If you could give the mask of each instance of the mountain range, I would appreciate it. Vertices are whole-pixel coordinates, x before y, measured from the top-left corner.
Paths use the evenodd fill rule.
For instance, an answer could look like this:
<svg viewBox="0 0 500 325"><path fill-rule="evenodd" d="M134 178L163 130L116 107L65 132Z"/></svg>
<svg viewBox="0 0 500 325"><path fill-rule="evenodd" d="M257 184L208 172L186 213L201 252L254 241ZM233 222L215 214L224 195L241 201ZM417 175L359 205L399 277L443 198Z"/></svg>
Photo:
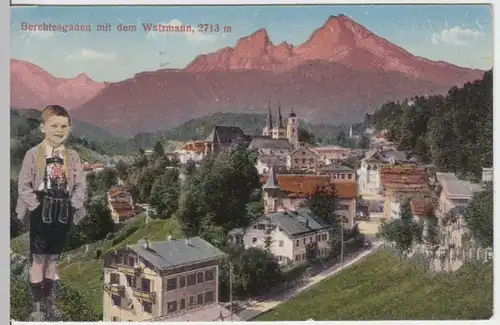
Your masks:
<svg viewBox="0 0 500 325"><path fill-rule="evenodd" d="M402 48L378 36L345 15L332 16L303 43L295 47L285 42L277 45L272 43L265 29L261 29L246 37L240 38L234 47L227 47L210 54L199 55L183 69L163 69L151 72L142 72L127 80L113 83L101 83L93 81L83 74L71 79L56 78L37 66L23 61L11 60L11 106L18 108L41 107L50 103L60 103L72 108L72 115L76 118L104 128L114 133L127 136L144 131L151 132L163 130L193 118L216 112L243 112L266 113L268 101L272 101L274 111L279 100L285 115L293 106L298 116L312 122L350 122L361 119L366 112L371 112L388 100L397 100L412 96L445 93L449 88L481 78L484 71L460 67L441 61L433 61L413 55Z"/></svg>

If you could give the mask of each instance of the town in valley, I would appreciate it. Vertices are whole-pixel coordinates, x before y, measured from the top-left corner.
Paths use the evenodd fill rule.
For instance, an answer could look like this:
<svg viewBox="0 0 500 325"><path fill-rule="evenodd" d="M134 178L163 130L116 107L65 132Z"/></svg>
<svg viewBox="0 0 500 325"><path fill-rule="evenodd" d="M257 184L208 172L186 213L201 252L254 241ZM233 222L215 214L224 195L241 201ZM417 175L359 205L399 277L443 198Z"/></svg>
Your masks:
<svg viewBox="0 0 500 325"><path fill-rule="evenodd" d="M72 79L57 78L20 55L11 58L11 291L11 319L26 322L30 313L28 285L28 228L16 219L17 175L26 150L41 141L39 111L46 99L62 101L75 116L68 145L80 153L87 182L86 217L73 229L60 260L55 321L160 322L191 321L408 320L490 319L493 311L493 68L467 68L420 58L377 36L345 14L333 15L300 46L274 45L263 29L213 53L200 54L184 68L142 72L119 82L96 82L84 73ZM319 49L319 39L337 45ZM42 83L35 92L26 80ZM379 58L382 52L394 59L389 63ZM358 80L348 87L338 80ZM340 55L337 49L342 48L350 55ZM76 86L83 90L75 95Z"/></svg>

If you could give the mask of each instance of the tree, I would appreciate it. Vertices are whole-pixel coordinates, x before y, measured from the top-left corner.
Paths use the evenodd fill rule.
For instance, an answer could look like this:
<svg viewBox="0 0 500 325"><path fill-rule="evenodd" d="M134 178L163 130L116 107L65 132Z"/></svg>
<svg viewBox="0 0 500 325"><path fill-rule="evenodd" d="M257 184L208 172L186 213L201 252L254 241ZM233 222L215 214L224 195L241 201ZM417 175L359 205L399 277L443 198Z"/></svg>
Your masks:
<svg viewBox="0 0 500 325"><path fill-rule="evenodd" d="M129 168L128 164L123 161L124 160L120 160L116 163L115 167L118 177L124 181L126 181L128 177L129 172Z"/></svg>
<svg viewBox="0 0 500 325"><path fill-rule="evenodd" d="M357 145L358 148L361 149L368 149L370 146L371 141L370 140L366 135L362 135Z"/></svg>
<svg viewBox="0 0 500 325"><path fill-rule="evenodd" d="M158 157L162 157L166 154L165 153L164 147L161 141L157 141L155 144L153 151L157 158Z"/></svg>
<svg viewBox="0 0 500 325"><path fill-rule="evenodd" d="M171 217L173 213L177 211L179 204L180 189L179 178L179 173L177 169L168 169L161 177L156 179L152 186L149 202L160 217L165 219Z"/></svg>
<svg viewBox="0 0 500 325"><path fill-rule="evenodd" d="M71 235L67 236L67 248L72 249L80 246L84 244L91 243L105 238L107 234L114 231L114 225L108 205L106 197L102 197L91 201L87 208L87 216L72 230Z"/></svg>
<svg viewBox="0 0 500 325"><path fill-rule="evenodd" d="M307 203L308 206L315 216L322 220L331 227L329 235L330 249L331 247L330 254L335 255L339 252L341 245L341 230L343 232L342 217L336 214L337 206L337 194L334 186L331 185L326 187L317 187Z"/></svg>
<svg viewBox="0 0 500 325"><path fill-rule="evenodd" d="M193 235L200 234L202 219L209 218L215 226L219 226L228 231L235 228L248 226L251 222L247 213L247 206L254 191L262 186L255 166L255 162L247 151L236 151L232 153L222 154L214 160L209 159L204 162L187 181L181 197L181 203L179 211L179 218L185 231Z"/></svg>
<svg viewBox="0 0 500 325"><path fill-rule="evenodd" d="M483 247L493 247L493 186L490 182L486 187L484 191L476 193L473 200L466 209L463 217L467 223L467 225L470 230Z"/></svg>
<svg viewBox="0 0 500 325"><path fill-rule="evenodd" d="M410 201L401 203L401 209L400 218L388 222L384 220L380 226L379 235L386 239L388 241L394 243L401 256L405 256L411 249L415 243L420 243L422 239L422 227L413 219L413 215L411 210Z"/></svg>
<svg viewBox="0 0 500 325"><path fill-rule="evenodd" d="M104 169L98 172L97 175L99 189L103 191L106 191L115 186L118 184L118 174L116 170L111 168L104 168Z"/></svg>
<svg viewBox="0 0 500 325"><path fill-rule="evenodd" d="M281 269L277 260L272 254L265 250L257 248L251 248L246 250L236 249L228 252L229 256L228 261L221 266L220 282L221 300L228 301L229 273L229 263L232 263L234 267L233 276L233 291L236 297L241 299L259 296L267 292L269 288L272 288L278 285L283 277Z"/></svg>
<svg viewBox="0 0 500 325"><path fill-rule="evenodd" d="M299 127L299 131L298 138L300 142L303 142L308 143L312 145L314 145L316 144L316 140L314 134L308 131L303 128Z"/></svg>

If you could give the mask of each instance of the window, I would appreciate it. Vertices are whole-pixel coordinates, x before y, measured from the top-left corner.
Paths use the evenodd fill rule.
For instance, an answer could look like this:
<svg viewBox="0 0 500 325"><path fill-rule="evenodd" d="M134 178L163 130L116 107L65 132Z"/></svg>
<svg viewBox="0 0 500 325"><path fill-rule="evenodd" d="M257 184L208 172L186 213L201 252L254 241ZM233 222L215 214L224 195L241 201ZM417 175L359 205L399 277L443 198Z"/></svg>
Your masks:
<svg viewBox="0 0 500 325"><path fill-rule="evenodd" d="M177 278L172 278L167 280L167 291L169 291L177 289Z"/></svg>
<svg viewBox="0 0 500 325"><path fill-rule="evenodd" d="M207 270L205 273L205 281L208 282L214 280L214 270Z"/></svg>
<svg viewBox="0 0 500 325"><path fill-rule="evenodd" d="M284 245L284 241L283 240L279 240L279 247L283 247Z"/></svg>
<svg viewBox="0 0 500 325"><path fill-rule="evenodd" d="M177 311L177 301L175 300L173 301L171 301L167 303L167 313L172 313Z"/></svg>
<svg viewBox="0 0 500 325"><path fill-rule="evenodd" d="M253 229L257 229L257 225L255 225L254 224Z"/></svg>
<svg viewBox="0 0 500 325"><path fill-rule="evenodd" d="M306 238L303 238L303 243L305 246L306 242Z"/></svg>
<svg viewBox="0 0 500 325"><path fill-rule="evenodd" d="M212 291L210 291L205 293L205 303L208 304L214 302L214 292Z"/></svg>
<svg viewBox="0 0 500 325"><path fill-rule="evenodd" d="M111 297L112 301L112 305L115 306L121 306L121 297L120 295L116 295L114 293Z"/></svg>
<svg viewBox="0 0 500 325"><path fill-rule="evenodd" d="M143 301L142 304L144 313L145 312L151 314L152 312L152 302L147 301Z"/></svg>
<svg viewBox="0 0 500 325"><path fill-rule="evenodd" d="M299 247L299 240L296 240L296 247Z"/></svg>
<svg viewBox="0 0 500 325"><path fill-rule="evenodd" d="M145 292L150 292L151 288L151 282L150 280L145 278L141 278L141 290Z"/></svg>
<svg viewBox="0 0 500 325"><path fill-rule="evenodd" d="M134 258L129 256L130 257L126 257L125 265L126 264L128 266L133 267L135 266L135 262Z"/></svg>
<svg viewBox="0 0 500 325"><path fill-rule="evenodd" d="M306 163L306 159L302 159L302 163L305 164Z"/></svg>
<svg viewBox="0 0 500 325"><path fill-rule="evenodd" d="M295 261L300 261L300 255L295 255Z"/></svg>
<svg viewBox="0 0 500 325"><path fill-rule="evenodd" d="M309 239L309 242L312 243L312 235Z"/></svg>
<svg viewBox="0 0 500 325"><path fill-rule="evenodd" d="M191 274L187 276L187 286L191 286L196 285L196 274Z"/></svg>
<svg viewBox="0 0 500 325"><path fill-rule="evenodd" d="M345 179L345 174L341 174L341 179Z"/></svg>
<svg viewBox="0 0 500 325"><path fill-rule="evenodd" d="M254 245L257 241L257 238L255 237L252 238L252 242Z"/></svg>
<svg viewBox="0 0 500 325"><path fill-rule="evenodd" d="M343 204L339 204L338 206L338 210L342 210L346 211L349 210L349 205Z"/></svg>
<svg viewBox="0 0 500 325"><path fill-rule="evenodd" d="M302 255L302 260L305 260L306 259L306 255L304 252Z"/></svg>
<svg viewBox="0 0 500 325"><path fill-rule="evenodd" d="M316 242L320 242L321 240L321 235L316 235Z"/></svg>
<svg viewBox="0 0 500 325"><path fill-rule="evenodd" d="M115 273L111 273L110 276L110 283L113 284L120 284L120 278L119 274Z"/></svg>
<svg viewBox="0 0 500 325"><path fill-rule="evenodd" d="M348 179L352 179L353 174L352 176L352 174L348 174Z"/></svg>
<svg viewBox="0 0 500 325"><path fill-rule="evenodd" d="M193 295L191 296L189 296L188 307L188 308L192 308L196 306L195 296Z"/></svg>
<svg viewBox="0 0 500 325"><path fill-rule="evenodd" d="M121 321L120 320L120 318L116 317L112 317L112 321L117 322Z"/></svg>
<svg viewBox="0 0 500 325"><path fill-rule="evenodd" d="M128 286L135 288L136 286L136 277L132 275L128 275L127 273L126 277Z"/></svg>
<svg viewBox="0 0 500 325"><path fill-rule="evenodd" d="M197 275L197 283L199 284L203 283L203 272L198 272Z"/></svg>
<svg viewBox="0 0 500 325"><path fill-rule="evenodd" d="M328 240L327 239L327 234L321 234L321 237L322 241Z"/></svg>
<svg viewBox="0 0 500 325"><path fill-rule="evenodd" d="M114 258L114 262L117 264L123 264L123 256L121 255L115 255Z"/></svg>
<svg viewBox="0 0 500 325"><path fill-rule="evenodd" d="M178 309L182 310L185 310L186 308L186 298L182 298L180 301L180 308Z"/></svg>
<svg viewBox="0 0 500 325"><path fill-rule="evenodd" d="M203 302L204 296L201 292L201 294L198 294L197 297L197 305L203 305Z"/></svg>
<svg viewBox="0 0 500 325"><path fill-rule="evenodd" d="M184 288L186 285L186 278L185 276L181 276L179 280L179 286L180 288Z"/></svg>

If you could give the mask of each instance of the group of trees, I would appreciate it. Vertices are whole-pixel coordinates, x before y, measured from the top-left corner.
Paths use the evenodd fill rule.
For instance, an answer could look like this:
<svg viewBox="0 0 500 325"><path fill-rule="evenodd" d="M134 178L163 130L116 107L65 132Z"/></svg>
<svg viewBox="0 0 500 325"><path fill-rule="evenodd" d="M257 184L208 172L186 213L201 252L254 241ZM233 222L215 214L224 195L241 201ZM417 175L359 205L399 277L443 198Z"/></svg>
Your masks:
<svg viewBox="0 0 500 325"><path fill-rule="evenodd" d="M433 163L439 170L455 172L464 177L479 177L482 167L493 167L493 73L491 69L485 73L482 79L464 84L461 88L455 87L451 88L446 96L420 96L401 102L388 102L367 119L379 130L386 129L389 140L396 142L400 150L412 152L425 162Z"/></svg>

